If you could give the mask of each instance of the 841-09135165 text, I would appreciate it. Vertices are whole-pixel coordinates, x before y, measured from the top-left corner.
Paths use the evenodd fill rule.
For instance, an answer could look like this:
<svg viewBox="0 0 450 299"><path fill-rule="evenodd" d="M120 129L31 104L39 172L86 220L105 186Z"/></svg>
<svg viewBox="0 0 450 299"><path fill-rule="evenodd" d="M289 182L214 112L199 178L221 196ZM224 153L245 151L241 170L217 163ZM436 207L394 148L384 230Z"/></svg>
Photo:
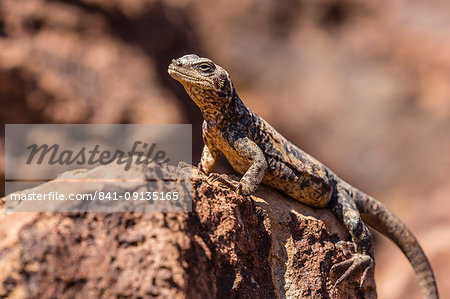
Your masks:
<svg viewBox="0 0 450 299"><path fill-rule="evenodd" d="M62 201L66 200L75 201L91 201L95 200L106 201L129 200L153 201L160 200L174 201L178 200L178 191L156 192L147 191L137 192L124 192L96 191L92 193L71 193L67 195L63 193L50 191L52 192L40 193L35 192L27 193L22 193L18 192L10 194L10 199L14 201Z"/></svg>

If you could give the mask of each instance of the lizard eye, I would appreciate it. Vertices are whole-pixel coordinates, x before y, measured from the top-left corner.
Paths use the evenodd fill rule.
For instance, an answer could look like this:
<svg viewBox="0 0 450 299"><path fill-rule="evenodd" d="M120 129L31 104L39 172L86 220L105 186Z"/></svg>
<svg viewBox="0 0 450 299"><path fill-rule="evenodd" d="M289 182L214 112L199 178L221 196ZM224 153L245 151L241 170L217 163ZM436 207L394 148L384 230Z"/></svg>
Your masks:
<svg viewBox="0 0 450 299"><path fill-rule="evenodd" d="M209 73L213 71L214 71L215 67L209 63L201 63L198 65L197 66L202 72Z"/></svg>

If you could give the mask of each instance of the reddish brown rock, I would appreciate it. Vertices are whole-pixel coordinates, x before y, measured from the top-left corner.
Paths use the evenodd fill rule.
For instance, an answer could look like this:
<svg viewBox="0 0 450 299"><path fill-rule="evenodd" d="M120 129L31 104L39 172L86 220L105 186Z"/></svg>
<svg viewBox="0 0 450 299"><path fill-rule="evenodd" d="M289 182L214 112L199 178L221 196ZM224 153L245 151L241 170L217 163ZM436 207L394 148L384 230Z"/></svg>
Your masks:
<svg viewBox="0 0 450 299"><path fill-rule="evenodd" d="M131 297L154 298L328 298L333 295L349 298L375 298L375 286L372 272L361 291L358 277L352 277L332 293L333 278L328 274L332 264L343 260L343 254L335 248L334 243L349 237L327 210L314 210L281 195L267 187L261 187L255 196L243 197L217 184L211 185L205 181L206 177L194 171L193 182L194 197L192 213L7 213L0 213L0 296L19 298L83 297L88 298ZM93 171L73 175L89 178ZM56 185L48 184L46 188L55 191ZM113 172L114 168L107 168L110 179ZM71 174L67 173L63 178L69 178Z"/></svg>

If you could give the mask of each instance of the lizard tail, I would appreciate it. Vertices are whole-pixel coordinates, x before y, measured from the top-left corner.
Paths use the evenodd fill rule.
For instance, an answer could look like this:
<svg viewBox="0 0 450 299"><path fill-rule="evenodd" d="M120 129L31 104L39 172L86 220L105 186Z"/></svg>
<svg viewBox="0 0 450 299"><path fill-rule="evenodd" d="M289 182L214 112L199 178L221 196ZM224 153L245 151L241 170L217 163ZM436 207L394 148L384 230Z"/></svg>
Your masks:
<svg viewBox="0 0 450 299"><path fill-rule="evenodd" d="M402 251L408 259L414 269L423 297L427 299L438 299L439 297L435 278L430 264L423 250L415 237L401 220L384 205L370 196L357 192L353 192L356 196L355 201L364 221L378 231L392 240Z"/></svg>

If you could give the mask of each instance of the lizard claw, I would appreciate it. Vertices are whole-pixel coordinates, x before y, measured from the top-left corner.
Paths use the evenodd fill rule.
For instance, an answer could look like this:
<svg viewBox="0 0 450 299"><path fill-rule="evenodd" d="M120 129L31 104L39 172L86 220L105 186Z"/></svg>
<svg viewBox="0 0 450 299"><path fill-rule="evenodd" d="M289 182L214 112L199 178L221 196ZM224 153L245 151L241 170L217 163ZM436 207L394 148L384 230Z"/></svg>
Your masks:
<svg viewBox="0 0 450 299"><path fill-rule="evenodd" d="M190 164L183 161L180 161L178 164L178 169L181 170L184 168L190 168L194 167Z"/></svg>
<svg viewBox="0 0 450 299"><path fill-rule="evenodd" d="M242 195L243 193L242 189L242 185L239 183L235 190L235 191L238 195Z"/></svg>
<svg viewBox="0 0 450 299"><path fill-rule="evenodd" d="M201 162L199 163L198 163L197 167L200 173L203 173L205 175L210 175L211 172L206 170L206 168L205 170Z"/></svg>
<svg viewBox="0 0 450 299"><path fill-rule="evenodd" d="M212 173L208 175L207 180L208 183L212 184L220 177L217 174L213 173Z"/></svg>
<svg viewBox="0 0 450 299"><path fill-rule="evenodd" d="M332 273L341 269L348 266L347 270L338 278L334 285L334 289L343 281L350 276L353 272L359 268L363 268L363 273L361 277L360 284L360 288L361 288L366 278L368 270L372 268L374 264L373 258L368 255L358 253L354 253L352 257L342 262L333 265L330 271Z"/></svg>

